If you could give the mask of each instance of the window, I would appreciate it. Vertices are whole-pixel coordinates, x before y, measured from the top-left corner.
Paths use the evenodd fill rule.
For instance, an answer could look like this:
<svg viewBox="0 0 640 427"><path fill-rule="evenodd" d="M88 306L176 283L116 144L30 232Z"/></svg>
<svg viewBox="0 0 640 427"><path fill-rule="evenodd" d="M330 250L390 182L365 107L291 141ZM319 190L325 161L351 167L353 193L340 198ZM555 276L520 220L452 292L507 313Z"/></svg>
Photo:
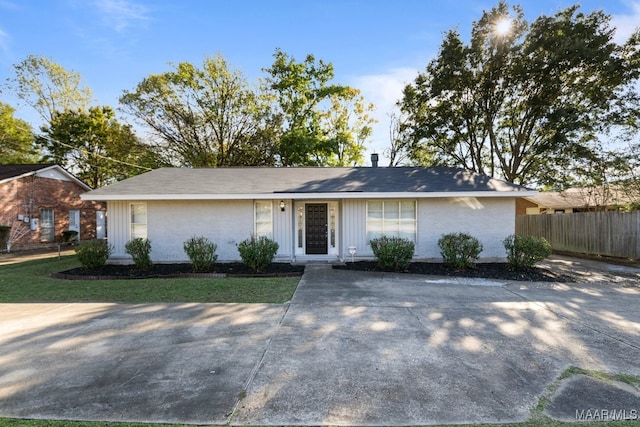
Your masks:
<svg viewBox="0 0 640 427"><path fill-rule="evenodd" d="M256 237L260 237L265 236L271 238L272 236L272 201L260 201L255 203L255 233Z"/></svg>
<svg viewBox="0 0 640 427"><path fill-rule="evenodd" d="M367 239L369 240L383 236L397 236L415 242L416 238L416 201L371 201L367 203Z"/></svg>
<svg viewBox="0 0 640 427"><path fill-rule="evenodd" d="M135 203L130 205L131 223L131 240L138 238L147 238L147 209L146 204L142 203Z"/></svg>
<svg viewBox="0 0 640 427"><path fill-rule="evenodd" d="M41 209L40 216L40 235L41 241L46 242L53 241L55 237L55 230L54 213L53 209Z"/></svg>

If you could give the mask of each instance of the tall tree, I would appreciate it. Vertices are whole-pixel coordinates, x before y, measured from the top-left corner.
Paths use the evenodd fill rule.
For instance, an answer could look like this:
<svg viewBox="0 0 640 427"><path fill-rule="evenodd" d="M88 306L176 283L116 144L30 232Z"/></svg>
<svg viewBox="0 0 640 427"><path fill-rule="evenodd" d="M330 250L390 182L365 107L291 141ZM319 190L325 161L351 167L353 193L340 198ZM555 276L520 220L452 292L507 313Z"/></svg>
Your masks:
<svg viewBox="0 0 640 427"><path fill-rule="evenodd" d="M153 166L153 153L148 152L150 148L139 142L130 126L118 122L112 109L108 107L91 107L87 112L75 111L56 112L50 126L43 129L45 134L37 138L38 143L42 145L49 154L49 159L73 172L91 187L96 188L144 172Z"/></svg>
<svg viewBox="0 0 640 427"><path fill-rule="evenodd" d="M46 126L50 124L56 112L75 110L84 110L88 106L92 96L90 89L81 86L81 77L78 73L67 70L49 58L31 55L14 67L16 76L8 81L8 86L16 95L20 99L30 106L34 108L44 121Z"/></svg>
<svg viewBox="0 0 640 427"><path fill-rule="evenodd" d="M201 69L187 62L179 63L173 71L147 76L132 93L126 90L120 101L124 109L148 127L157 141L176 164L194 167L215 167L245 165L273 165L272 149L275 133L270 126L279 122L271 115L269 103L262 94L251 89L240 72L230 69L222 55L205 59ZM261 150L257 151L253 146L260 143Z"/></svg>
<svg viewBox="0 0 640 427"><path fill-rule="evenodd" d="M273 66L264 70L268 75L266 81L275 98L283 118L283 129L278 154L279 163L284 166L361 164L365 141L371 133L371 124L375 121L368 115L374 106L365 102L358 90L347 86L333 84L329 83L334 77L333 65L317 59L312 55L307 55L303 62L297 62L294 58L279 50L275 50Z"/></svg>
<svg viewBox="0 0 640 427"><path fill-rule="evenodd" d="M599 11L583 15L575 5L550 17L541 16L528 26L519 7L511 8L503 1L473 24L470 43L465 45L456 31L449 31L445 36L439 54L404 92L400 105L407 118L406 130L411 134L411 154L414 159L426 154L432 162L456 165L523 184L554 185L566 177L564 173L576 157L589 152L588 145L615 127L628 125L632 116L638 112L639 97L633 86L640 73L640 36L637 31L623 46L613 42L614 29L610 27L610 17Z"/></svg>
<svg viewBox="0 0 640 427"><path fill-rule="evenodd" d="M15 164L34 163L38 161L38 155L34 145L34 136L30 125L25 121L14 117L15 110L8 104L0 102L0 164Z"/></svg>

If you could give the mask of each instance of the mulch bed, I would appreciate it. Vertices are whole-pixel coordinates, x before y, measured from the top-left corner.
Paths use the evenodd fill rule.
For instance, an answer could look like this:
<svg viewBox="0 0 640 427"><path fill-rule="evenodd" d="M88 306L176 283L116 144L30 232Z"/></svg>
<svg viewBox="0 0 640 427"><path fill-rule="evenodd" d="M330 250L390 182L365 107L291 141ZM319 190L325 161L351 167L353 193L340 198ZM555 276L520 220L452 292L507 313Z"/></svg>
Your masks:
<svg viewBox="0 0 640 427"><path fill-rule="evenodd" d="M304 266L285 263L272 263L267 269L257 274L242 263L217 263L211 272L195 273L189 263L176 263L172 264L154 264L149 270L139 270L133 265L122 265L108 264L97 270L90 270L80 267L52 274L51 277L72 280L101 280L124 279L165 278L203 278L226 277L292 277L301 276L304 271Z"/></svg>
<svg viewBox="0 0 640 427"><path fill-rule="evenodd" d="M472 278L482 278L500 280L507 280L541 282L574 282L575 280L569 276L552 272L548 270L535 267L531 269L518 270L510 268L507 263L484 263L476 264L475 268L463 269L456 269L441 263L412 262L404 272L414 274L419 274L441 276L450 276ZM343 269L365 271L385 271L378 267L376 261L359 261L355 262L347 262L343 265L333 267L339 269Z"/></svg>
<svg viewBox="0 0 640 427"><path fill-rule="evenodd" d="M125 279L164 278L190 278L241 277L292 277L301 276L304 271L304 265L292 265L288 263L273 263L266 269L259 273L255 273L242 263L218 263L211 272L199 273L193 272L191 265L187 263L174 263L172 264L154 264L149 270L139 270L133 265L115 265L109 264L98 270L90 270L80 267L52 274L51 277L72 280L102 280ZM483 263L469 269L455 269L440 263L412 262L404 273L442 276L446 276L539 282L574 282L573 277L538 268L522 270L514 270L504 263ZM379 269L375 261L358 261L356 262L347 262L343 265L334 265L333 268L363 271L384 271Z"/></svg>

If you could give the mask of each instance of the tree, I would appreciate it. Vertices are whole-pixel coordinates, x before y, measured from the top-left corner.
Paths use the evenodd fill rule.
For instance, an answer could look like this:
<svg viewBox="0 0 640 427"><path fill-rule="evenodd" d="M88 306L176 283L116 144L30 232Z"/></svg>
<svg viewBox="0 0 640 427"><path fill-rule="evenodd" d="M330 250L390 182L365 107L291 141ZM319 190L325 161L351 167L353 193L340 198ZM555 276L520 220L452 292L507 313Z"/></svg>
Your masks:
<svg viewBox="0 0 640 427"><path fill-rule="evenodd" d="M38 143L48 152L48 159L70 170L91 187L96 188L144 172L150 168L139 165L143 163L148 164L153 155L145 145L139 142L130 126L119 123L111 107L90 107L88 112L78 111L55 112L50 126L43 129L45 134L37 138Z"/></svg>
<svg viewBox="0 0 640 427"><path fill-rule="evenodd" d="M215 167L245 165L273 165L272 151L278 133L271 127L279 121L271 115L270 106L264 95L251 89L239 71L231 70L222 55L211 58L206 58L201 69L187 62L179 63L173 71L148 76L139 84L134 92L125 91L120 100L124 110L130 113L148 127L175 164L193 167Z"/></svg>
<svg viewBox="0 0 640 427"><path fill-rule="evenodd" d="M368 113L374 109L373 104L367 104L357 89L347 87L345 91L339 95L330 96L330 106L326 111L320 112L321 134L326 142L322 144L326 149L314 154L316 163L327 166L354 166L362 164L366 141L371 136L372 130L371 125L376 122Z"/></svg>
<svg viewBox="0 0 640 427"><path fill-rule="evenodd" d="M370 104L366 104L359 91L353 88L328 83L335 77L332 64L317 59L312 55L307 55L303 62L296 62L294 58L279 50L275 50L273 66L264 70L268 75L266 81L276 100L283 119L283 129L278 152L279 163L284 166L361 164L365 141L371 134L371 125L374 121L368 114L374 107Z"/></svg>
<svg viewBox="0 0 640 427"><path fill-rule="evenodd" d="M78 73L66 70L49 58L30 55L20 63L14 66L16 77L8 80L8 88L16 93L17 97L36 110L47 125L51 123L55 113L59 111L84 110L88 105L92 96L90 89L81 86L81 77Z"/></svg>
<svg viewBox="0 0 640 427"><path fill-rule="evenodd" d="M409 137L404 130L406 130L402 116L396 113L391 113L389 116L389 139L390 145L388 149L385 149L385 153L389 160L389 167L396 167L406 163L410 163L410 154L409 150L411 145Z"/></svg>
<svg viewBox="0 0 640 427"><path fill-rule="evenodd" d="M26 122L13 116L15 111L9 104L0 102L0 164L13 164L36 163L38 159L37 152L34 146L34 137L30 125Z"/></svg>
<svg viewBox="0 0 640 427"><path fill-rule="evenodd" d="M470 43L465 45L456 31L448 31L437 56L405 91L399 105L408 118L405 127L412 141L410 151L413 158L426 157L429 162L456 165L521 184L554 185L566 177L564 173L578 156L588 153L589 145L618 126L628 126L639 104L639 97L632 87L640 72L639 33L634 34L623 46L613 42L614 29L609 26L610 17L599 11L585 15L575 5L550 17L541 16L529 26L524 20L522 10L502 2L486 13L473 26ZM496 28L509 19L509 32L497 32Z"/></svg>

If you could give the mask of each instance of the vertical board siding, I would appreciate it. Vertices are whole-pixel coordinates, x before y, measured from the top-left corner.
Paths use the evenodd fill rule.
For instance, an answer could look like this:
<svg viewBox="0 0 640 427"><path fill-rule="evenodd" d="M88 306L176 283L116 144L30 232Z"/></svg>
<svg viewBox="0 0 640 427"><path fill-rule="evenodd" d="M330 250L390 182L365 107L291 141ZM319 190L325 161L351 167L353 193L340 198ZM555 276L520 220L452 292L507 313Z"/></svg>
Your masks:
<svg viewBox="0 0 640 427"><path fill-rule="evenodd" d="M113 247L112 257L116 258L129 257L125 252L124 246L129 239L129 209L128 207L130 202L126 201L107 201L108 229L108 241Z"/></svg>
<svg viewBox="0 0 640 427"><path fill-rule="evenodd" d="M341 256L345 259L350 259L349 246L355 246L357 251L354 258L363 257L372 257L373 253L369 244L366 238L366 200L353 200L345 199L342 203L342 234L342 244L341 246L342 252Z"/></svg>
<svg viewBox="0 0 640 427"><path fill-rule="evenodd" d="M277 242L279 246L277 254L277 258L293 258L293 222L294 207L292 200L285 200L285 212L281 211L280 204L280 200L273 200L273 239Z"/></svg>
<svg viewBox="0 0 640 427"><path fill-rule="evenodd" d="M543 215L526 215L518 216L516 220L517 234L544 237L556 251L557 251L626 258L640 259L640 211L633 212L592 212L565 214Z"/></svg>

